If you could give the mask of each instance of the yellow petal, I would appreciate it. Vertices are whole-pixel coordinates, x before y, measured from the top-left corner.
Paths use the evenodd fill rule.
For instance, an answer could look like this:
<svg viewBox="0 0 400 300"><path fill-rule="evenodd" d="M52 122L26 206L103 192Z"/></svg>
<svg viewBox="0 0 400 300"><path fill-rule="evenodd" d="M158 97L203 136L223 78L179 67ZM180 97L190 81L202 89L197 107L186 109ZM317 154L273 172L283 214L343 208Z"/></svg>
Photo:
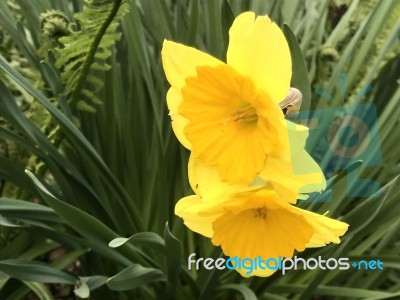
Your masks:
<svg viewBox="0 0 400 300"><path fill-rule="evenodd" d="M221 181L221 180L217 167L206 167L202 161L198 159L191 153L189 160L188 167L188 174L189 182L193 190L201 199L204 202L223 203L228 198L237 193L241 193L258 189L264 185L264 183L251 185L240 183L235 184Z"/></svg>
<svg viewBox="0 0 400 300"><path fill-rule="evenodd" d="M290 149L292 160L292 171L295 175L297 180L301 185L299 192L301 194L316 192L320 192L326 188L326 182L325 177L320 167L305 149L306 144L306 140L308 136L308 128L306 127L292 123L288 124L289 132L288 138L289 138Z"/></svg>
<svg viewBox="0 0 400 300"><path fill-rule="evenodd" d="M212 238L213 245L220 245L225 255L232 256L238 256L242 258L255 258L259 256L266 258L292 257L294 250L303 251L307 243L310 239L313 233L312 227L307 222L304 216L296 212L285 209L269 209L266 206L265 213L260 214L255 208L246 209L238 213L226 213L216 219L213 225L214 234Z"/></svg>
<svg viewBox="0 0 400 300"><path fill-rule="evenodd" d="M286 124L287 132L287 136L291 155L293 156L299 152L299 151L304 150L309 133L309 129L306 127L302 125L296 124L288 120L285 120Z"/></svg>
<svg viewBox="0 0 400 300"><path fill-rule="evenodd" d="M289 211L293 213L301 214L312 228L313 233L311 237L306 246L307 248L312 247L321 247L326 245L330 243L334 243L336 244L340 243L339 237L345 234L347 230L349 225L345 223L328 217L324 215L322 215L299 208L291 205L279 203Z"/></svg>
<svg viewBox="0 0 400 300"><path fill-rule="evenodd" d="M326 217L326 216L307 211L304 211L303 214L307 219L308 222L313 228L314 233L311 239L307 245L307 247L322 247L330 243L334 243L336 244L340 243L339 237L343 236L348 229L349 225L343 222Z"/></svg>
<svg viewBox="0 0 400 300"><path fill-rule="evenodd" d="M255 276L262 277L266 277L271 276L274 272L275 274L276 270L272 270L267 268L265 270L258 268L254 270L250 273L252 274L247 274L247 270L242 268L243 269L237 270L239 269L234 269L242 275L240 276L247 277Z"/></svg>
<svg viewBox="0 0 400 300"><path fill-rule="evenodd" d="M186 78L192 76L196 76L196 67L201 66L215 66L222 63L222 62L208 54L191 47L170 41L164 40L162 51L161 51L163 67L168 81L171 85L179 90L184 86Z"/></svg>
<svg viewBox="0 0 400 300"><path fill-rule="evenodd" d="M279 159L272 158L268 159L265 169L261 172L259 176L266 181L272 184L275 189L282 199L290 203L296 203L297 198L307 198L307 196L302 196L303 194L315 192L319 192L326 187L326 182L324 176L319 167L309 155L306 151L302 151L301 155L297 155L292 161L292 163ZM308 167L301 173L299 172L301 167ZM294 168L297 168L296 172L294 172Z"/></svg>
<svg viewBox="0 0 400 300"><path fill-rule="evenodd" d="M181 144L186 148L190 150L191 149L191 145L184 134L184 129L188 123L188 120L178 113L178 108L182 101L183 100L181 92L177 88L171 87L167 93L167 105L170 112L169 114L171 118L172 122L172 127L175 134Z"/></svg>
<svg viewBox="0 0 400 300"><path fill-rule="evenodd" d="M229 32L229 45L227 55L227 63L236 69L239 73L251 77L253 81L258 87L266 92L273 100L277 104L287 96L289 91L291 76L291 58L289 48L286 40L280 28L266 16L260 16L255 19L255 14L251 12L245 12L238 16L235 20Z"/></svg>
<svg viewBox="0 0 400 300"><path fill-rule="evenodd" d="M198 233L204 236L211 238L213 234L212 224L214 220L219 216L217 215L209 215L205 216L198 213L202 211L202 203L200 197L195 195L191 196L185 197L179 200L175 207L175 214L182 218L186 226L193 231Z"/></svg>
<svg viewBox="0 0 400 300"><path fill-rule="evenodd" d="M189 182L194 192L201 197L202 201L215 201L220 202L224 198L223 195L229 195L233 193L237 185L235 185L225 182L221 182L217 167L206 167L202 161L198 159L191 153L189 160L188 167L188 174Z"/></svg>
<svg viewBox="0 0 400 300"><path fill-rule="evenodd" d="M326 188L326 182L325 177L322 171L319 166L309 154L304 150L294 157L293 164L293 170L296 175L298 181L303 183L299 190L299 193L304 195L305 194L315 192L320 192Z"/></svg>
<svg viewBox="0 0 400 300"><path fill-rule="evenodd" d="M292 257L295 250L304 251L306 247L320 247L332 242L340 243L339 237L346 232L348 225L342 222L311 212L295 207L280 199L273 190L265 188L256 192L245 193L226 202L223 206L223 212L213 223L214 233L212 239L213 244L222 248L225 255L234 257L255 259L259 256L264 259L283 257ZM269 276L269 272L262 270L255 271L250 274L237 269L243 276Z"/></svg>

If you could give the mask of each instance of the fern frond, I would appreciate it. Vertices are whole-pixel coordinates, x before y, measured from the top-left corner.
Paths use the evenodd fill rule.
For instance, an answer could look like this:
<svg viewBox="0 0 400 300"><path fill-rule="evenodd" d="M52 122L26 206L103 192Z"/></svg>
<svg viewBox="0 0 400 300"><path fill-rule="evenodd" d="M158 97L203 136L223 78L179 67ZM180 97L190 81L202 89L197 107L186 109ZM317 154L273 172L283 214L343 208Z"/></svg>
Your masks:
<svg viewBox="0 0 400 300"><path fill-rule="evenodd" d="M121 19L128 10L128 0L85 0L85 4L83 11L75 14L75 18L79 26L79 30L73 31L67 36L59 38L59 42L64 46L56 49L57 55L55 66L61 70L61 78L65 86L65 93L69 98L71 105L75 105L80 109L91 111L96 110L91 104L101 104L101 102L95 94L100 90L103 85L102 80L96 76L96 71L108 71L111 67L105 62L112 55L111 47L121 38L121 33L116 32Z"/></svg>

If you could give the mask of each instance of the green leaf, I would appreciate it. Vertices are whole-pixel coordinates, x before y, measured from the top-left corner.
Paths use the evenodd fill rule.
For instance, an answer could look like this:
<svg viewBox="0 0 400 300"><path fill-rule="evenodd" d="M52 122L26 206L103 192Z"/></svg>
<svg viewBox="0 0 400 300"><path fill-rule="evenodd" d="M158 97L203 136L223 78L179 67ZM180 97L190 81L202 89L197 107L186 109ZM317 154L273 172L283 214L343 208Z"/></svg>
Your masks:
<svg viewBox="0 0 400 300"><path fill-rule="evenodd" d="M81 210L58 199L48 191L44 185L36 178L34 174L27 170L25 171L32 180L37 188L40 194L47 203L51 207L56 211L63 220L73 228L84 236L94 240L100 240L105 237L112 237L117 235L114 232L98 220L89 214Z"/></svg>
<svg viewBox="0 0 400 300"><path fill-rule="evenodd" d="M221 14L222 30L222 34L225 52L227 50L229 42L229 29L231 26L234 20L234 14L231 6L228 0L224 0L222 5Z"/></svg>
<svg viewBox="0 0 400 300"><path fill-rule="evenodd" d="M379 297L390 296L391 294L387 292L379 291L374 291L357 288L353 288L337 286L331 286L319 285L314 292L314 295L327 295L339 297L349 297L353 299L363 298L374 297L374 299ZM305 289L307 285L305 284L281 284L277 286L275 286L270 290L273 291L283 293L298 293Z"/></svg>
<svg viewBox="0 0 400 300"><path fill-rule="evenodd" d="M106 284L108 277L99 275L94 275L92 276L80 277L80 280L86 283L87 286L89 287L90 291L94 290Z"/></svg>
<svg viewBox="0 0 400 300"><path fill-rule="evenodd" d="M121 246L130 241L134 244L137 245L135 244L142 245L140 244L148 245L151 247L162 247L162 249L165 245L164 240L157 234L153 232L141 232L136 234L135 234L128 238L124 238L120 237L116 238L109 242L109 247L114 248L120 247Z"/></svg>
<svg viewBox="0 0 400 300"><path fill-rule="evenodd" d="M397 293L392 293L389 295L377 296L373 296L363 299L366 300L392 300L399 299L400 295L400 292L395 292Z"/></svg>
<svg viewBox="0 0 400 300"><path fill-rule="evenodd" d="M37 128L33 126L29 120L21 112L10 90L6 86L4 82L0 79L0 92L2 96L2 101L0 101L0 112L3 117L11 123L12 123L13 127L17 129L21 132L28 136L36 143L39 141L37 141L36 132ZM2 64L6 64L7 69L12 72L16 72L5 60L0 54L0 68L2 68Z"/></svg>
<svg viewBox="0 0 400 300"><path fill-rule="evenodd" d="M164 233L165 245L167 264L167 290L171 298L172 297L175 289L178 284L182 261L182 245L180 241L171 233L168 226L168 221L165 226Z"/></svg>
<svg viewBox="0 0 400 300"><path fill-rule="evenodd" d="M20 187L26 191L34 195L37 194L32 183L26 176L24 173L24 166L12 160L2 157L0 157L0 164L2 167L0 170L0 177L14 184L15 185Z"/></svg>
<svg viewBox="0 0 400 300"><path fill-rule="evenodd" d="M242 284L225 284L220 287L219 290L234 290L238 292L243 296L244 300L257 300L257 296L255 294L251 289L246 286Z"/></svg>
<svg viewBox="0 0 400 300"><path fill-rule="evenodd" d="M0 198L0 213L4 216L10 218L40 220L59 223L63 222L53 209L46 206L40 204L27 201L20 200L14 199Z"/></svg>
<svg viewBox="0 0 400 300"><path fill-rule="evenodd" d="M108 247L106 245L106 241L112 240L114 238L118 235L97 219L85 212L54 197L32 173L28 171L25 171L33 181L37 188L40 194L50 207L54 209L65 222L83 236L88 239L92 245L96 247L98 251L102 251L102 252L126 265L130 264L130 260L118 254ZM141 259L136 256L134 252L130 251L130 256L134 255L137 259Z"/></svg>
<svg viewBox="0 0 400 300"><path fill-rule="evenodd" d="M397 191L396 189L400 180L400 174L382 189L383 194L380 198L374 197L369 198L347 214L344 219L344 221L349 223L353 228L350 229L349 233L347 233L346 238L349 238L357 233L361 232L364 229L372 222L379 213L385 202Z"/></svg>
<svg viewBox="0 0 400 300"><path fill-rule="evenodd" d="M53 268L45 264L34 261L14 260L2 260L0 263L0 271L5 273L12 277L23 281L27 281L49 283L55 283L76 284L77 278L67 273Z"/></svg>
<svg viewBox="0 0 400 300"><path fill-rule="evenodd" d="M0 224L1 226L10 227L15 227L15 228L19 227L23 227L25 225L18 224L6 218L1 215L0 216Z"/></svg>
<svg viewBox="0 0 400 300"><path fill-rule="evenodd" d="M109 247L114 248L120 247L121 246L128 242L132 237L133 239L133 236L129 237L131 238L124 238L120 237L116 238L109 242Z"/></svg>
<svg viewBox="0 0 400 300"><path fill-rule="evenodd" d="M107 286L111 289L117 291L122 291L131 290L150 283L166 280L165 276L163 272L157 269L144 267L138 264L133 264L123 270L119 273L107 280Z"/></svg>
<svg viewBox="0 0 400 300"><path fill-rule="evenodd" d="M53 117L59 124L69 141L79 153L86 161L87 167L95 167L96 172L109 186L114 196L115 201L112 206L108 203L100 202L104 207L116 224L118 224L114 209L118 211L119 217L123 216L126 220L124 227L142 229L142 219L136 207L123 189L120 183L110 171L102 159L94 148L78 129L73 122L69 119L40 92L35 88L20 74L0 55L0 69L4 71L13 81L32 95ZM30 124L26 124L16 120L13 124L22 127L33 141L37 141L38 138L44 139L43 134ZM51 155L63 162L63 157L55 149L51 149ZM11 106L13 101L8 100L6 105ZM40 140L42 143L49 143L48 140ZM73 165L65 168L69 172ZM13 111L21 114L14 106ZM86 182L85 178L81 178L81 182ZM17 119L26 120L25 116ZM79 172L73 176L82 175ZM10 118L14 114L9 112ZM2 103L4 101L0 101L0 108Z"/></svg>
<svg viewBox="0 0 400 300"><path fill-rule="evenodd" d="M51 294L44 284L36 282L34 282L24 281L24 284L29 287L29 289L33 291L39 298L41 300L52 300L53 298Z"/></svg>
<svg viewBox="0 0 400 300"><path fill-rule="evenodd" d="M9 276L5 273L0 271L0 289L2 289L2 288L7 282L10 278L10 276Z"/></svg>
<svg viewBox="0 0 400 300"><path fill-rule="evenodd" d="M91 249L77 249L79 250L74 250L67 253L63 255L58 258L53 262L51 264L52 267L56 267L58 269L63 269L69 266L75 262L82 256Z"/></svg>
<svg viewBox="0 0 400 300"><path fill-rule="evenodd" d="M311 87L309 79L308 74L307 68L299 45L297 40L294 34L288 25L284 23L283 28L283 32L285 36L289 46L292 60L292 75L291 86L296 88L300 90L302 94L302 102L300 110L306 112L310 110L311 98Z"/></svg>
<svg viewBox="0 0 400 300"><path fill-rule="evenodd" d="M74 294L80 298L88 298L90 294L90 290L86 282L82 280L80 280L75 284Z"/></svg>

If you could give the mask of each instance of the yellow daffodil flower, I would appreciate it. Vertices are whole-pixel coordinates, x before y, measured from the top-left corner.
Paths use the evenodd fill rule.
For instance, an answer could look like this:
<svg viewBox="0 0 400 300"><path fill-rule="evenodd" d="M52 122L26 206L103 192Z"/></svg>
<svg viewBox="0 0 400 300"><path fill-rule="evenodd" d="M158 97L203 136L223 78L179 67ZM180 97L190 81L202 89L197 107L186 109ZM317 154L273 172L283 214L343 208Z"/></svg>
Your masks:
<svg viewBox="0 0 400 300"><path fill-rule="evenodd" d="M325 216L303 210L292 205L299 199L306 199L309 193L323 190L326 184L323 172L304 149L309 129L286 120L279 104L288 96L291 74L291 62L289 49L283 33L268 17L256 17L251 11L238 16L232 25L226 63L196 49L168 41L164 42L162 53L163 66L171 87L166 95L174 132L181 143L192 152L189 162L189 181L196 195L183 198L176 205L175 212L191 230L210 238L215 246L220 246L226 255L252 259L258 257L292 257L295 251L302 251L308 247L320 247L332 242L339 243L339 237L346 232L348 225ZM256 270L249 275L268 276L274 272L270 270Z"/></svg>
<svg viewBox="0 0 400 300"><path fill-rule="evenodd" d="M186 226L192 230L207 237L211 238L213 244L221 247L226 256L255 259L259 256L265 258L292 257L295 251L302 251L310 247L322 247L329 243L340 243L340 238L347 230L348 224L330 218L326 216L307 211L296 207L285 201L269 182L263 186L244 186L240 190L236 185L235 189L228 189L226 183L219 181L213 181L214 185L207 185L203 186L198 183L196 194L182 199L178 202L175 208L175 213L183 219ZM244 276L269 276L274 272L268 269L264 270L258 269L249 274L239 271ZM217 171L203 166L200 172L215 179Z"/></svg>
<svg viewBox="0 0 400 300"><path fill-rule="evenodd" d="M288 160L291 145L287 142L287 123L278 104L288 95L291 76L291 57L287 42L280 28L266 16L256 18L253 12L246 12L236 18L229 32L230 39L227 54L227 64L203 52L187 46L169 41L164 42L162 52L163 65L167 79L171 85L167 95L167 102L172 120L172 127L179 141L207 166L216 166L223 181L236 182L249 182L255 179L265 167L269 157L281 157Z"/></svg>

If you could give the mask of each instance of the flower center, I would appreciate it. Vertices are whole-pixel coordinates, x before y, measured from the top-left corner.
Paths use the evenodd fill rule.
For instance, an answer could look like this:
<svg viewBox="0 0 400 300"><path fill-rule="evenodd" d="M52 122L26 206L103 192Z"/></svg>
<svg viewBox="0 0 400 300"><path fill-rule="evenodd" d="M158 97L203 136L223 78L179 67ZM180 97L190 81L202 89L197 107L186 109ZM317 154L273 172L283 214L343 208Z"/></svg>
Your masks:
<svg viewBox="0 0 400 300"><path fill-rule="evenodd" d="M231 115L235 123L240 124L238 123L247 122L254 122L258 120L258 118L255 108L250 105L246 105L248 106L245 106L232 112Z"/></svg>
<svg viewBox="0 0 400 300"><path fill-rule="evenodd" d="M252 209L254 210L254 217L257 218L261 218L265 220L267 215L267 212L265 207L260 207L256 209Z"/></svg>

